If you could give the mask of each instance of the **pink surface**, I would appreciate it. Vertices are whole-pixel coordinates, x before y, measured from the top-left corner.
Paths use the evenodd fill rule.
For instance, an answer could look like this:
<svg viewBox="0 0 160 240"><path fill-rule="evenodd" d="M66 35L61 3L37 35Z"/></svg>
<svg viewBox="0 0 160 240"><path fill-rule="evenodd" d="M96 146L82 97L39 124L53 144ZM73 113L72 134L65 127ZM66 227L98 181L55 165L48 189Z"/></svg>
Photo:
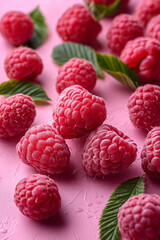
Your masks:
<svg viewBox="0 0 160 240"><path fill-rule="evenodd" d="M80 162L84 139L67 141L71 152L71 159L69 167L65 173L54 178L58 185L62 200L62 207L59 213L51 219L43 222L36 222L22 215L14 204L13 198L15 186L19 180L28 175L35 172L34 170L20 162L16 153L15 147L20 138L12 139L0 140L0 235L1 240L58 240L99 240L98 222L102 211L112 191L123 181L136 176L142 175L142 171L139 156L146 134L133 126L128 117L127 101L132 91L124 87L109 76L105 75L105 81L99 80L94 91L94 93L104 98L106 102L108 114L108 119L104 122L114 125L134 140L138 145L139 150L137 159L131 168L121 174L104 179L94 179L87 177L82 168ZM55 30L57 20L65 10L74 3L81 2L81 0L59 0L55 1L51 0L36 0L32 1L22 0L8 0L0 2L0 18L6 11L13 10L20 10L25 12L29 12L39 5L44 15L49 26L49 35L44 45L40 47L37 51L43 59L44 66L44 70L39 78L39 82L43 85L52 101L51 104L37 105L37 117L33 124L52 123L52 118L51 116L53 107L58 96L55 89L55 83L58 67L53 62L51 58L51 52L53 47L61 42ZM3 62L6 54L10 52L13 47L9 44L0 36L0 47L1 51L0 62L1 82L7 80L3 67ZM99 37L98 50L106 53L105 37L110 20L102 20L103 30ZM146 178L146 192L160 194L159 183ZM137 1L131 0L131 8L133 8Z"/></svg>

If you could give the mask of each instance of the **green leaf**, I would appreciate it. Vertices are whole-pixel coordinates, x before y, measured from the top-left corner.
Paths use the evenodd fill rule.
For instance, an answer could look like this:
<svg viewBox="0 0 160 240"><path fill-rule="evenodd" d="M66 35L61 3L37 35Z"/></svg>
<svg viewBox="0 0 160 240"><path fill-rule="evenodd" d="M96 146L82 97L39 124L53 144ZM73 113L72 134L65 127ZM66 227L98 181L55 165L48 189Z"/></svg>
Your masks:
<svg viewBox="0 0 160 240"><path fill-rule="evenodd" d="M103 78L103 74L97 62L97 59L95 51L90 47L88 46L76 43L69 42L65 42L57 46L53 49L52 56L53 59L57 64L62 65L70 59L75 57L78 58L82 58L87 60L91 62L94 66L98 76L101 78Z"/></svg>
<svg viewBox="0 0 160 240"><path fill-rule="evenodd" d="M96 20L101 20L102 18L111 16L118 12L118 11L120 8L121 4L121 0L118 0L114 1L114 3L109 5L110 6L100 4L96 4L93 2L89 2L85 1L85 3L89 9L91 13Z"/></svg>
<svg viewBox="0 0 160 240"><path fill-rule="evenodd" d="M45 20L40 10L39 11L39 7L38 7L30 13L29 14L32 19L34 23L34 32L31 38L28 42L27 45L32 48L35 49L39 47L41 45L42 45L46 38L48 30L47 26L45 22Z"/></svg>
<svg viewBox="0 0 160 240"><path fill-rule="evenodd" d="M108 202L103 211L100 220L100 239L103 240L118 240L119 238L119 232L117 215L120 207L132 196L140 194L144 192L144 177L142 176L143 177L138 177L131 179L128 180L120 184L114 191L111 195Z"/></svg>
<svg viewBox="0 0 160 240"><path fill-rule="evenodd" d="M140 85L140 79L138 75L134 70L130 68L124 63L121 60L114 56L110 55L104 55L97 53L97 59L98 63L101 68L124 85L134 90Z"/></svg>
<svg viewBox="0 0 160 240"><path fill-rule="evenodd" d="M33 100L38 101L47 101L51 99L47 96L47 95L44 90L40 85L29 81L19 80L11 80L4 82L0 84L0 95L3 95L8 97L16 94L21 93L27 95L29 95Z"/></svg>

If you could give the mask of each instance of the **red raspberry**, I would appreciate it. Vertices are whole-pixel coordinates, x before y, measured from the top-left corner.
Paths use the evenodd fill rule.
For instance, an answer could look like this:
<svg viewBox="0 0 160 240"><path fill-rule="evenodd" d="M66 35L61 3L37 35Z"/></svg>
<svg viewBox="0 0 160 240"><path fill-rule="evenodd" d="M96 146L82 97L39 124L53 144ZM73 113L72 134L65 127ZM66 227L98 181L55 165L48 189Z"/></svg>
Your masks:
<svg viewBox="0 0 160 240"><path fill-rule="evenodd" d="M15 11L10 11L3 16L0 23L0 31L3 36L11 43L15 45L19 45L24 43L28 41L31 37L33 33L34 29L34 25L32 19L28 15L21 12Z"/></svg>
<svg viewBox="0 0 160 240"><path fill-rule="evenodd" d="M121 60L125 63L131 68L133 68L138 74L141 80L142 85L143 84L148 83L159 83L160 79L160 42L154 39L146 38L138 38L128 42L124 48L121 54Z"/></svg>
<svg viewBox="0 0 160 240"><path fill-rule="evenodd" d="M106 5L108 6L114 3L116 0L85 0L88 2L94 2L95 4ZM129 1L130 0L121 0L121 9L126 7Z"/></svg>
<svg viewBox="0 0 160 240"><path fill-rule="evenodd" d="M31 219L40 220L46 219L56 214L59 210L61 206L61 198L56 184L53 179L49 178L48 176L37 174L33 174L23 179L16 185L14 198L15 202L16 205L23 214Z"/></svg>
<svg viewBox="0 0 160 240"><path fill-rule="evenodd" d="M128 102L128 106L130 118L133 124L137 127L143 129L148 130L148 131L154 127L160 125L160 88L159 86L147 84L148 85L146 85L142 87L138 87L135 92L131 95Z"/></svg>
<svg viewBox="0 0 160 240"><path fill-rule="evenodd" d="M29 48L25 47L17 47L19 48L15 48L6 58L4 64L4 66L7 76L12 79L20 79L18 80L24 79L28 79L36 77L36 76L42 72L43 65L41 59L35 51Z"/></svg>
<svg viewBox="0 0 160 240"><path fill-rule="evenodd" d="M141 24L136 17L131 15L125 14L120 14L122 15L118 15L113 21L111 25L107 34L107 44L111 51L117 54L120 54L122 50L128 41L136 38L143 35L143 29Z"/></svg>
<svg viewBox="0 0 160 240"><path fill-rule="evenodd" d="M145 26L148 23L151 18L159 14L160 14L160 0L142 0L138 6L137 6L135 14L143 25Z"/></svg>
<svg viewBox="0 0 160 240"><path fill-rule="evenodd" d="M82 165L87 174L91 176L102 176L110 174L118 173L129 167L136 157L137 150L137 146L130 138L120 131L114 127L106 124L104 124L92 132L87 139L84 148L82 158Z"/></svg>
<svg viewBox="0 0 160 240"><path fill-rule="evenodd" d="M17 145L17 152L21 160L41 173L47 174L51 174L60 173L64 171L68 165L70 157L70 152L68 147L63 138L58 134L57 130L51 127L50 125L42 124L43 125L38 125L33 127L27 131L25 135L20 141Z"/></svg>
<svg viewBox="0 0 160 240"><path fill-rule="evenodd" d="M160 179L160 150L159 152L160 146L160 127L155 127L149 132L146 139L145 140L143 148L141 153L142 167L145 173L154 178Z"/></svg>
<svg viewBox="0 0 160 240"><path fill-rule="evenodd" d="M121 235L126 239L145 240L159 240L160 238L160 230L159 226L160 220L160 196L159 196L155 194L147 194L143 193L136 196L134 196L127 200L121 207L118 214L118 222Z"/></svg>
<svg viewBox="0 0 160 240"><path fill-rule="evenodd" d="M101 25L97 22L94 20L89 11L84 5L80 4L75 4L65 12L59 20L57 26L57 30L61 38L65 41L70 41L82 43L86 44L90 43L95 40L98 34L101 30Z"/></svg>
<svg viewBox="0 0 160 240"><path fill-rule="evenodd" d="M56 108L53 113L53 121L54 119L53 125L58 131L62 136L64 138L78 138L90 132L97 127L102 124L106 117L106 110L105 103L103 99L92 94L82 87L78 85L74 85L65 89L61 94L57 102Z"/></svg>
<svg viewBox="0 0 160 240"><path fill-rule="evenodd" d="M75 84L80 85L89 91L92 91L96 83L97 77L97 75L93 65L89 62L83 59L76 58L72 58L62 66L59 70L58 76L57 79L56 86L58 93L61 93L65 88Z"/></svg>
<svg viewBox="0 0 160 240"><path fill-rule="evenodd" d="M29 96L21 94L17 94L17 95L12 96L5 99L0 102L0 137L3 138L16 136L27 130L33 122L36 115L35 105L31 98Z"/></svg>
<svg viewBox="0 0 160 240"><path fill-rule="evenodd" d="M160 14L156 16L151 19L148 23L146 27L146 36L152 38L156 39L160 41Z"/></svg>

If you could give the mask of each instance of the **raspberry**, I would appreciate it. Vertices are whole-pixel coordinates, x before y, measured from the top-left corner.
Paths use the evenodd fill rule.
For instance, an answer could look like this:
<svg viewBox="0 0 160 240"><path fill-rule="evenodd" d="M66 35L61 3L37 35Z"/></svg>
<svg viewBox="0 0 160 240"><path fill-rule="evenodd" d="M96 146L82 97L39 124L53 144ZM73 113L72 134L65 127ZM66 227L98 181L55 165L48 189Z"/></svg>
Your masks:
<svg viewBox="0 0 160 240"><path fill-rule="evenodd" d="M145 173L154 178L160 179L160 151L159 153L160 145L160 127L154 127L148 134L146 139L145 140L143 148L141 153L142 167Z"/></svg>
<svg viewBox="0 0 160 240"><path fill-rule="evenodd" d="M160 125L160 88L159 86L147 84L147 85L139 87L136 90L130 97L128 102L128 106L130 118L132 122L136 127L147 130L148 131L154 127Z"/></svg>
<svg viewBox="0 0 160 240"><path fill-rule="evenodd" d="M56 184L53 179L52 179L47 176L42 175L38 174L33 174L23 179L16 185L14 198L15 202L16 205L23 214L31 219L40 220L46 219L56 214L59 210L61 206L61 198Z"/></svg>
<svg viewBox="0 0 160 240"><path fill-rule="evenodd" d="M16 136L27 130L33 122L36 115L35 105L31 98L29 96L21 94L17 94L17 95L12 96L5 99L0 102L0 137L3 138L11 137Z"/></svg>
<svg viewBox="0 0 160 240"><path fill-rule="evenodd" d="M126 14L120 14L122 15L118 15L113 21L111 25L107 34L107 44L111 51L117 54L120 54L122 50L128 41L134 39L143 35L143 29L141 23L139 23L138 19L134 16Z"/></svg>
<svg viewBox="0 0 160 240"><path fill-rule="evenodd" d="M151 38L158 39L156 40L160 41L160 14L156 16L151 19L148 23L146 27L146 36Z"/></svg>
<svg viewBox="0 0 160 240"><path fill-rule="evenodd" d="M41 173L47 174L51 174L60 173L64 171L68 165L70 157L70 152L68 147L63 138L58 134L57 130L51 127L50 125L42 124L43 125L38 125L33 127L27 131L25 135L20 141L17 145L17 151L20 158L25 164L27 164L35 169Z"/></svg>
<svg viewBox="0 0 160 240"><path fill-rule="evenodd" d="M15 45L19 45L27 42L31 37L33 33L34 29L34 25L32 19L28 15L21 12L15 11L10 11L3 16L0 23L0 31L3 36L11 43Z"/></svg>
<svg viewBox="0 0 160 240"><path fill-rule="evenodd" d="M25 79L31 79L35 77L42 72L43 65L41 59L35 51L29 48L25 47L17 47L19 48L15 48L6 58L4 64L4 66L7 76L12 79L20 79L18 80Z"/></svg>
<svg viewBox="0 0 160 240"><path fill-rule="evenodd" d="M102 176L110 174L118 173L129 167L130 164L135 160L137 151L137 146L130 138L120 131L114 127L110 125L104 124L92 132L87 139L84 148L82 158L82 165L87 174L91 176Z"/></svg>
<svg viewBox="0 0 160 240"><path fill-rule="evenodd" d="M57 30L61 38L65 41L70 41L87 44L91 43L96 38L98 34L101 30L101 25L93 19L88 9L84 5L80 4L75 4L65 12L59 20L57 26Z"/></svg>
<svg viewBox="0 0 160 240"><path fill-rule="evenodd" d="M89 91L92 91L96 83L97 77L97 75L93 65L89 62L83 59L73 58L72 58L59 69L59 71L57 79L56 86L58 93L61 93L65 88L75 84L80 85Z"/></svg>
<svg viewBox="0 0 160 240"><path fill-rule="evenodd" d="M159 14L160 14L160 0L142 0L138 6L137 6L135 14L144 26L148 23L151 18Z"/></svg>
<svg viewBox="0 0 160 240"><path fill-rule="evenodd" d="M116 0L85 0L88 2L94 2L95 4L106 5L108 6L114 3ZM130 0L121 0L121 9L126 7L129 1Z"/></svg>
<svg viewBox="0 0 160 240"><path fill-rule="evenodd" d="M154 39L146 38L142 37L129 41L124 48L121 54L121 60L129 66L129 67L134 69L138 74L140 78L142 84L149 83L159 83L160 79L160 42Z"/></svg>
<svg viewBox="0 0 160 240"><path fill-rule="evenodd" d="M105 103L103 99L92 94L82 87L78 85L74 85L63 90L57 102L57 104L53 113L53 126L56 128L63 138L67 138L69 139L74 138L78 138L90 132L97 127L102 124L106 117L106 110Z"/></svg>
<svg viewBox="0 0 160 240"><path fill-rule="evenodd" d="M118 214L118 222L121 235L126 239L131 240L131 239L140 240L159 240L160 238L160 230L159 226L160 220L160 196L159 196L155 194L147 194L143 193L136 196L134 196L127 200L121 207Z"/></svg>

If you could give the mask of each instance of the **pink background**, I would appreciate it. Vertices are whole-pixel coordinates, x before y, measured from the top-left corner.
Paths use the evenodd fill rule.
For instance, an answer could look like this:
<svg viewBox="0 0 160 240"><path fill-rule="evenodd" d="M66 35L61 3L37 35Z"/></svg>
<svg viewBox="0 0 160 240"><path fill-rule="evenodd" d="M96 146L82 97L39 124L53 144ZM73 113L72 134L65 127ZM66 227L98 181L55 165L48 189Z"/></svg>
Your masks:
<svg viewBox="0 0 160 240"><path fill-rule="evenodd" d="M109 76L105 74L105 81L99 80L94 91L95 94L105 98L108 115L106 123L114 125L133 139L138 145L139 150L136 162L125 172L115 176L111 176L104 179L94 179L87 177L82 168L80 162L84 139L67 141L71 152L71 160L68 170L63 174L54 178L58 185L62 200L62 207L59 213L54 217L49 220L42 222L37 222L23 216L16 207L13 200L15 186L19 180L35 171L22 163L18 158L15 149L15 147L20 138L4 140L0 139L0 235L1 240L59 240L99 240L98 222L102 211L112 191L123 181L143 174L141 167L139 155L141 151L146 134L142 131L133 127L128 116L127 105L127 101L132 91L126 88ZM53 107L58 96L55 89L55 81L57 73L59 67L54 64L51 58L51 53L54 46L62 42L55 30L57 20L66 9L73 4L79 2L83 2L80 0L33 0L4 0L0 2L0 17L6 12L10 10L20 10L26 13L32 11L38 4L45 17L49 28L49 35L44 45L40 47L37 51L43 60L44 66L44 70L38 80L44 87L52 101L50 104L37 105L37 115L34 124L51 123L53 118L51 116ZM0 36L0 64L1 82L6 81L7 78L3 68L3 63L5 56L14 48L9 44ZM111 19L102 21L103 29L102 33L98 36L98 43L95 44L97 50L103 52L107 52L107 48L105 42L105 36ZM160 194L160 191L158 182L146 178L146 192ZM137 1L131 0L129 6L133 9Z"/></svg>

